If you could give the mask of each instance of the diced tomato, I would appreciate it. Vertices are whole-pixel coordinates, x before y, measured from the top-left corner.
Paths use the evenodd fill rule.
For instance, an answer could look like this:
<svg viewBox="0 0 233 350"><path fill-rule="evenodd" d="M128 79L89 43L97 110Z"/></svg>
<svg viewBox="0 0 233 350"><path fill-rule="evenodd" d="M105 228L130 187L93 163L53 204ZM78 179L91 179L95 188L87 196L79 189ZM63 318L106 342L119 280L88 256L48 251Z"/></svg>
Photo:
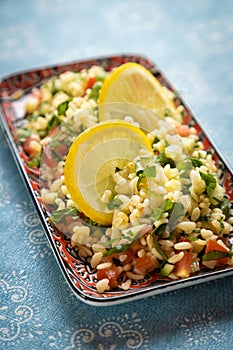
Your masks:
<svg viewBox="0 0 233 350"><path fill-rule="evenodd" d="M224 252L228 252L228 249L221 245L217 242L214 240L210 239L207 244L205 254L209 253L209 252L214 250Z"/></svg>
<svg viewBox="0 0 233 350"><path fill-rule="evenodd" d="M27 138L23 144L23 148L25 152L26 152L29 156L31 151L30 148L30 144L32 139L30 138L32 137L27 137Z"/></svg>
<svg viewBox="0 0 233 350"><path fill-rule="evenodd" d="M179 261L175 264L175 268L174 272L178 277L182 278L186 278L190 276L191 267L192 261L192 252L184 251L184 257Z"/></svg>
<svg viewBox="0 0 233 350"><path fill-rule="evenodd" d="M190 134L190 130L188 125L183 125L183 124L181 125L177 125L175 128L175 129L180 136L185 137L189 136Z"/></svg>
<svg viewBox="0 0 233 350"><path fill-rule="evenodd" d="M97 81L96 77L89 77L89 80L88 78L86 89L90 88L91 89L96 82Z"/></svg>
<svg viewBox="0 0 233 350"><path fill-rule="evenodd" d="M178 241L179 242L190 242L190 240L186 237L181 236Z"/></svg>
<svg viewBox="0 0 233 350"><path fill-rule="evenodd" d="M207 244L206 246L205 253L206 254L212 251L228 252L228 249L224 247L215 241L211 239L210 239ZM222 266L227 264L229 259L228 257L224 258L217 259L217 266Z"/></svg>
<svg viewBox="0 0 233 350"><path fill-rule="evenodd" d="M100 280L106 278L109 280L109 285L111 290L112 289L118 286L118 283L119 271L115 265L113 263L112 266L110 268L100 269L97 272L97 279Z"/></svg>
<svg viewBox="0 0 233 350"><path fill-rule="evenodd" d="M136 241L135 240L131 246L130 246L129 250L132 254L133 253L134 256L136 256L137 252L145 247L139 242L141 241L137 240Z"/></svg>
<svg viewBox="0 0 233 350"><path fill-rule="evenodd" d="M135 263L134 266L137 271L143 273L141 274L145 274L152 271L157 267L158 267L157 259L149 256L147 255L140 257L135 259Z"/></svg>
<svg viewBox="0 0 233 350"><path fill-rule="evenodd" d="M23 148L24 150L30 157L31 158L33 157L38 153L32 145L32 141L37 142L38 142L39 145L39 141L38 138L33 136L30 136L28 137L27 138L23 144ZM39 147L38 148L39 150Z"/></svg>

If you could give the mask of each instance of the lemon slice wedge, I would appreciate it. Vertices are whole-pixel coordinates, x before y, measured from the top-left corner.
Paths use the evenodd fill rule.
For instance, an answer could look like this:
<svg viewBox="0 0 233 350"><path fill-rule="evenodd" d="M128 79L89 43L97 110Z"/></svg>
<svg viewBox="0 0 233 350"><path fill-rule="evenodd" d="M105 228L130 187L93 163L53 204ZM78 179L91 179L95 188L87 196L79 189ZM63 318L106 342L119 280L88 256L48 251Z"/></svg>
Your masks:
<svg viewBox="0 0 233 350"><path fill-rule="evenodd" d="M111 224L113 215L112 211L108 210L106 204L101 201L101 197L106 189L113 190L114 185L112 177L118 167L122 169L128 162L133 160L139 153L143 149L152 154L153 152L149 141L145 134L137 127L120 119L100 123L93 127L86 130L77 137L70 148L66 159L64 171L65 181L66 186L73 200L77 205L80 211L94 221L102 225L107 226Z"/></svg>
<svg viewBox="0 0 233 350"><path fill-rule="evenodd" d="M108 104L113 102L117 103L130 104L143 107L148 110L152 110L155 115L144 115L142 118L142 113L137 113L136 108L134 107L129 107L131 112L134 109L133 119L140 124L141 128L147 131L151 131L157 127L158 117L163 118L169 113L175 119L181 120L181 115L177 111L170 95L150 71L138 63L128 62L114 69L105 80L101 88L98 101L99 107L99 117L101 121L115 118L124 119L125 105L122 109L120 105L116 106L115 114L111 106L111 113L109 113ZM149 123L145 120L149 118L151 119ZM122 110L124 113L121 115Z"/></svg>

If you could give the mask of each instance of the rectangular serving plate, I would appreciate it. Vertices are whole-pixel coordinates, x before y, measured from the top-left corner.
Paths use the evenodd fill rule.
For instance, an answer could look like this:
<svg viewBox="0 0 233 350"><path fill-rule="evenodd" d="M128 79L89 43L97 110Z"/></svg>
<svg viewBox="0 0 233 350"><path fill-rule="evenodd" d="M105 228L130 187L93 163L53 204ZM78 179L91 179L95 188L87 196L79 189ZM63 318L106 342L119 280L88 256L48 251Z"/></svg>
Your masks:
<svg viewBox="0 0 233 350"><path fill-rule="evenodd" d="M136 62L146 67L164 86L173 91L175 90L158 66L150 61L146 56L128 55L111 56L73 62L59 65L40 68L13 74L2 78L0 82L0 119L5 136L20 172L33 201L45 233L58 264L68 284L78 298L83 301L91 305L100 306L117 304L127 302L189 286L209 281L218 278L227 276L233 274L233 267L228 266L209 271L202 271L186 279L171 281L158 280L157 275L148 276L143 280L136 282L132 286L129 291L118 290L101 294L97 293L95 286L96 281L95 272L90 269L89 265L78 257L77 253L70 244L70 240L66 239L60 232L56 232L49 222L48 218L48 214L40 202L39 175L35 170L29 168L26 163L24 151L15 136L16 128L22 125L24 117L22 110L22 106L24 98L34 87L38 87L51 77L56 76L68 70L79 71L85 68L89 68L94 65L99 65L109 71L113 68L118 66L127 62ZM233 173L207 133L203 130L197 118L180 96L177 96L177 102L185 107L185 123L195 127L204 145L205 149L211 152L217 164L221 183L225 186L227 194L233 206Z"/></svg>

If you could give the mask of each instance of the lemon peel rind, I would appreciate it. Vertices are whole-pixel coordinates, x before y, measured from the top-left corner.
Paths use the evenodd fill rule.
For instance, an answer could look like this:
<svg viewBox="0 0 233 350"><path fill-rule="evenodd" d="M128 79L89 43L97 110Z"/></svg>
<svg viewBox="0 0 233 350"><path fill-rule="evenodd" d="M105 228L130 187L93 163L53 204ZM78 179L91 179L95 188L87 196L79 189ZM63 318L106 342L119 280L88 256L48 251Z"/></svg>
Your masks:
<svg viewBox="0 0 233 350"><path fill-rule="evenodd" d="M112 218L113 214L99 211L91 206L85 199L80 189L79 178L80 165L86 154L82 154L81 159L77 159L77 149L87 141L88 142L100 132L108 132L112 129L118 128L122 130L124 128L133 135L140 136L142 144L142 148L146 149L153 154L153 151L149 140L143 132L137 127L125 121L121 120L107 120L109 121L104 121L86 130L77 137L74 141L69 151L66 159L64 171L65 181L66 186L70 194L72 199L77 205L79 210L88 217L95 222L103 226L109 226L112 222ZM89 149L91 150L91 145Z"/></svg>
<svg viewBox="0 0 233 350"><path fill-rule="evenodd" d="M159 117L164 118L166 110L170 110L173 117L179 121L181 121L182 117L176 110L176 108L172 99L165 91L163 86L161 84L151 72L143 66L135 62L128 62L116 68L108 75L103 84L100 91L98 102L99 105L105 105L105 104L118 102L127 103L137 104L145 108L149 108L155 112ZM143 101L135 100L133 96L130 100L125 99L125 94L119 98L117 98L114 96L116 89L112 95L112 89L114 85L116 86L119 82L118 78L122 78L122 81L128 77L132 72L139 73L144 79L144 84L146 80L151 86L152 98L154 93L158 95L160 100L160 106L152 105L148 104ZM100 120L106 120L106 115L104 112L104 107L100 109L99 116ZM134 91L135 94L137 91Z"/></svg>

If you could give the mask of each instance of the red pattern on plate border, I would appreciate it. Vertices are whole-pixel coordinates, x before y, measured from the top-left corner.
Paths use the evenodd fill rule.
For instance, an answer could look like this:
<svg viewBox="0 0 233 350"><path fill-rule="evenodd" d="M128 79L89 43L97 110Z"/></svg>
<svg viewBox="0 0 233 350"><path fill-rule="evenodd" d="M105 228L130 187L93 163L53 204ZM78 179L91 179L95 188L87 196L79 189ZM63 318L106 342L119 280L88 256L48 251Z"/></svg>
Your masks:
<svg viewBox="0 0 233 350"><path fill-rule="evenodd" d="M46 80L55 75L58 75L68 70L72 70L79 71L85 68L89 68L94 65L100 65L109 71L113 68L130 61L136 62L141 64L151 71L161 83L171 90L175 90L155 64L152 63L148 58L134 55L123 55L121 56L114 56L87 60L64 64L53 67L39 68L32 71L26 71L6 77L0 84L0 97L3 116L8 126L17 149L24 170L28 177L33 192L37 201L37 205L41 206L39 183L39 174L38 169L29 168L27 165L28 158L15 136L15 129L14 125L16 118L14 104L11 98L12 94L20 90L25 94L30 91L33 87L41 85ZM106 292L100 295L95 288L96 279L95 278L95 271L91 271L87 263L75 258L71 252L70 242L60 233L55 231L51 225L47 225L46 233L49 237L53 244L59 257L67 278L75 291L84 299L90 297L96 299L118 299L121 297L129 296L134 291L144 289L148 291L151 287L155 285L159 275L155 273L139 282L135 282L129 291L125 291L119 290L110 292ZM227 170L226 172L226 166L215 151L210 141L207 137L189 109L181 99L177 96L177 102L184 104L186 113L185 123L190 124L196 128L198 134L204 145L206 150L211 151L217 164L224 169L222 180L231 201L233 201L233 185L232 174ZM42 208L45 220L47 215L46 211Z"/></svg>

